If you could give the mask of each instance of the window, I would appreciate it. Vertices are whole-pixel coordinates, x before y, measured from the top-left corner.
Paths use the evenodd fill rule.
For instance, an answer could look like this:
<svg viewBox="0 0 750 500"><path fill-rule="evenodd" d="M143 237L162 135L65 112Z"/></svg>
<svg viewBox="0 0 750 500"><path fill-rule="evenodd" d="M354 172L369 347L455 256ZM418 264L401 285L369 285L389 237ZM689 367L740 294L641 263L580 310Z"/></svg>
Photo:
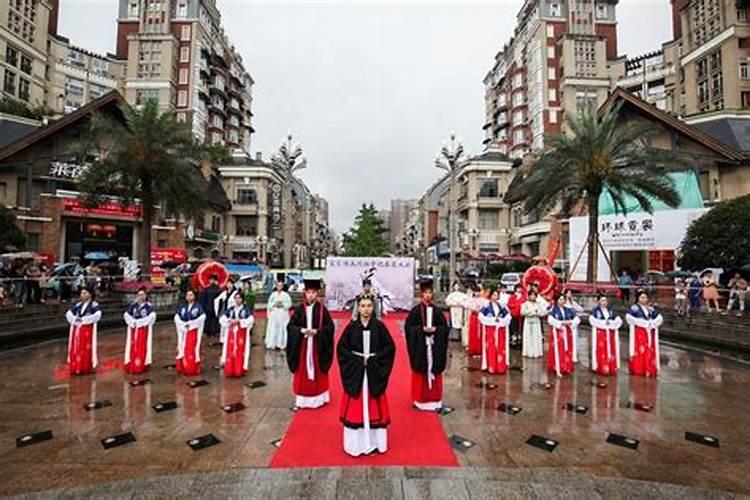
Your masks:
<svg viewBox="0 0 750 500"><path fill-rule="evenodd" d="M178 91L177 100L177 106L182 107L183 107L187 106L187 102L188 94L186 90L180 90Z"/></svg>
<svg viewBox="0 0 750 500"><path fill-rule="evenodd" d="M183 123L186 122L187 118L186 113L184 112L179 112L177 113L176 114L176 118L177 122Z"/></svg>
<svg viewBox="0 0 750 500"><path fill-rule="evenodd" d="M19 56L18 50L8 45L6 48L6 63L12 66L17 66L18 62L18 54Z"/></svg>
<svg viewBox="0 0 750 500"><path fill-rule="evenodd" d="M191 34L191 26L189 25L183 25L181 29L181 40L186 41L190 40Z"/></svg>
<svg viewBox="0 0 750 500"><path fill-rule="evenodd" d="M549 122L550 124L554 124L558 123L557 116L557 110L550 110L549 113Z"/></svg>
<svg viewBox="0 0 750 500"><path fill-rule="evenodd" d="M513 78L513 89L520 88L523 84L523 76L521 73L517 73Z"/></svg>
<svg viewBox="0 0 750 500"><path fill-rule="evenodd" d="M548 59L554 59L556 55L555 46L547 46L547 53Z"/></svg>
<svg viewBox="0 0 750 500"><path fill-rule="evenodd" d="M15 87L16 89L15 81L16 73L6 68L5 71L3 88L4 92L15 95Z"/></svg>
<svg viewBox="0 0 750 500"><path fill-rule="evenodd" d="M548 38L554 38L554 26L550 24L549 23L546 27L546 34Z"/></svg>
<svg viewBox="0 0 750 500"><path fill-rule="evenodd" d="M560 3L556 2L554 2L549 4L548 13L549 11L549 16L554 17L561 17L562 13L561 7Z"/></svg>
<svg viewBox="0 0 750 500"><path fill-rule="evenodd" d="M524 102L524 97L523 92L517 92L513 94L513 96L512 103L514 107L521 106Z"/></svg>
<svg viewBox="0 0 750 500"><path fill-rule="evenodd" d="M744 108L750 108L750 91L742 91L741 94L741 107Z"/></svg>
<svg viewBox="0 0 750 500"><path fill-rule="evenodd" d="M140 105L144 104L148 100L154 100L158 105L159 99L159 89L140 89L136 91L136 105Z"/></svg>
<svg viewBox="0 0 750 500"><path fill-rule="evenodd" d="M217 115L213 115L212 120L212 125L216 128L223 128L223 122L220 116Z"/></svg>
<svg viewBox="0 0 750 500"><path fill-rule="evenodd" d="M179 71L179 78L178 83L183 85L188 83L189 70L186 68L180 68Z"/></svg>
<svg viewBox="0 0 750 500"><path fill-rule="evenodd" d="M253 204L257 203L257 195L255 189L246 187L242 187L237 189L237 199L236 203L242 205Z"/></svg>
<svg viewBox="0 0 750 500"><path fill-rule="evenodd" d="M524 116L523 111L520 111L520 110L513 113L512 122L513 126L518 126L523 124L524 120Z"/></svg>
<svg viewBox="0 0 750 500"><path fill-rule="evenodd" d="M85 55L80 51L73 49L69 49L67 56L67 60L68 64L69 64L81 67L85 67Z"/></svg>
<svg viewBox="0 0 750 500"><path fill-rule="evenodd" d="M235 216L236 234L238 236L257 236L257 218L252 216Z"/></svg>
<svg viewBox="0 0 750 500"><path fill-rule="evenodd" d="M557 89L551 87L548 91L548 98L550 103L555 102L557 102Z"/></svg>
<svg viewBox="0 0 750 500"><path fill-rule="evenodd" d="M516 145L520 144L524 142L525 142L525 135L523 130L521 129L517 129L519 130L515 130L513 136L515 146Z"/></svg>
<svg viewBox="0 0 750 500"><path fill-rule="evenodd" d="M221 233L221 225L222 219L220 215L212 215L211 227L211 231L219 233L220 231Z"/></svg>
<svg viewBox="0 0 750 500"><path fill-rule="evenodd" d="M490 178L481 179L479 194L479 197L484 198L494 198L498 197L498 186L497 179Z"/></svg>
<svg viewBox="0 0 750 500"><path fill-rule="evenodd" d="M92 69L95 73L102 74L106 74L109 72L109 68L108 61L102 59L96 58L92 58L91 63Z"/></svg>
<svg viewBox="0 0 750 500"><path fill-rule="evenodd" d="M596 61L595 44L593 41L581 40L576 40L574 43L574 53L576 72L576 76L583 77L596 77Z"/></svg>
<svg viewBox="0 0 750 500"><path fill-rule="evenodd" d="M176 11L176 17L179 18L186 18L187 16L187 2L183 0L178 3Z"/></svg>
<svg viewBox="0 0 750 500"><path fill-rule="evenodd" d="M607 5L603 3L597 3L596 6L596 19L606 19L608 18Z"/></svg>
<svg viewBox="0 0 750 500"><path fill-rule="evenodd" d="M582 112L586 109L596 109L597 105L597 92L594 90L577 90L576 93L576 109L578 113Z"/></svg>
<svg viewBox="0 0 750 500"><path fill-rule="evenodd" d="M190 60L190 47L188 46L184 46L180 48L180 62L189 62Z"/></svg>
<svg viewBox="0 0 750 500"><path fill-rule="evenodd" d="M31 58L25 55L21 55L20 63L20 67L21 71L29 75L31 75L32 71L32 62Z"/></svg>
<svg viewBox="0 0 750 500"><path fill-rule="evenodd" d="M89 89L90 99L96 99L102 96L109 91L109 88L104 86L91 83Z"/></svg>
<svg viewBox="0 0 750 500"><path fill-rule="evenodd" d="M66 76L65 90L67 94L77 96L83 96L84 92L84 84L83 80Z"/></svg>
<svg viewBox="0 0 750 500"><path fill-rule="evenodd" d="M750 80L750 62L741 62L739 65L739 75L740 79L745 80Z"/></svg>
<svg viewBox="0 0 750 500"><path fill-rule="evenodd" d="M128 18L137 18L139 15L139 2L137 1L131 1L128 6Z"/></svg>
<svg viewBox="0 0 750 500"><path fill-rule="evenodd" d="M741 22L746 22L747 20L747 9L745 8L738 8L737 11L737 20Z"/></svg>
<svg viewBox="0 0 750 500"><path fill-rule="evenodd" d="M705 80L698 83L698 99L699 103L703 103L708 101L709 99L708 81Z"/></svg>
<svg viewBox="0 0 750 500"><path fill-rule="evenodd" d="M554 67L549 67L548 70L548 80L555 80L556 78L556 72Z"/></svg>
<svg viewBox="0 0 750 500"><path fill-rule="evenodd" d="M495 210L479 210L479 229L483 229L487 230L499 228L499 221L498 212Z"/></svg>

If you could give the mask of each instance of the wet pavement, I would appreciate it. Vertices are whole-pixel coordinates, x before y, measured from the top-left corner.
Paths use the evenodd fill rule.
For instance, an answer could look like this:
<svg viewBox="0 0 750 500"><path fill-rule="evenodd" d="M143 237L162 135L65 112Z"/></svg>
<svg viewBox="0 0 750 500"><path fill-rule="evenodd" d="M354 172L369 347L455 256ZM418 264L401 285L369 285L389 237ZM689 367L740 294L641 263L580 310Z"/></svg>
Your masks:
<svg viewBox="0 0 750 500"><path fill-rule="evenodd" d="M293 415L290 379L282 352L263 352L264 319L257 320L249 375L242 379L226 379L211 367L219 362L220 346L203 346L203 376L186 379L163 367L174 363L175 334L171 322L157 325L154 345L155 363L144 377L122 374L123 330L102 332L99 344L100 367L97 375L67 378L64 340L0 354L0 495L50 490L49 496L130 495L137 493L202 495L224 490L224 496L253 496L253 491L274 496L348 496L362 478L375 485L374 496L475 498L510 493L523 497L569 494L575 496L703 496L709 490L750 494L750 447L747 428L750 412L750 365L666 346L661 349L661 374L659 380L631 377L623 370L617 378L598 377L588 372L587 333L581 331L580 362L574 375L559 381L548 377L543 360L523 360L515 350L511 364L524 368L504 376L489 376L477 370L479 359L469 359L455 344L445 382L445 403L456 410L442 418L447 437L456 434L478 444L465 452L456 451L460 469L324 469L278 471L265 469L276 449L272 442L282 437ZM54 439L16 449L16 438L24 434L52 430ZM138 441L105 451L100 441L106 437L132 431ZM222 444L194 452L186 441L212 432ZM560 442L552 453L525 443L534 434ZM685 440L686 431L718 437L720 448ZM638 450L607 443L610 432L638 440ZM108 399L113 405L87 412L85 403ZM248 408L228 415L221 406L242 401ZM521 408L516 416L496 410L501 402ZM151 406L176 401L177 409L156 413ZM186 381L207 379L208 385L191 389ZM128 382L150 377L151 383L133 387ZM585 408L585 414L566 410L566 403ZM651 411L640 411L627 403L647 404ZM259 380L268 384L254 389L245 385ZM389 481L372 481L382 476Z"/></svg>

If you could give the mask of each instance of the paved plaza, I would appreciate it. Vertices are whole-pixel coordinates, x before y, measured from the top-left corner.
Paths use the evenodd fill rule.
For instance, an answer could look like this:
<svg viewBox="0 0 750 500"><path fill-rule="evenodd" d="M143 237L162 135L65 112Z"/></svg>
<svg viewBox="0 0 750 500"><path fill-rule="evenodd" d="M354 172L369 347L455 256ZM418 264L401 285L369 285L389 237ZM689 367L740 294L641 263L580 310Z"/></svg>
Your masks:
<svg viewBox="0 0 750 500"><path fill-rule="evenodd" d="M345 497L368 491L381 498L537 496L566 493L578 497L656 496L703 497L710 491L717 495L750 494L750 481L741 471L750 470L750 442L744 424L750 411L750 366L712 356L665 346L661 354L662 371L659 380L629 377L623 369L617 380L594 377L587 369L587 333L581 332L581 361L573 377L557 381L548 378L543 360L522 360L515 350L512 365L524 368L501 376L489 376L476 369L479 359L468 359L458 344L454 343L445 385L445 403L456 410L441 417L446 438L457 435L476 445L465 451L454 451L460 467L419 467L272 469L268 467L293 417L290 378L282 352L265 352L261 339L265 321L259 318L255 331L250 374L243 379L226 379L211 367L218 362L219 346L204 345L204 375L208 385L191 389L186 379L163 367L173 363L174 329L172 323L159 323L156 330L154 367L146 376L124 375L121 368L123 331L102 331L99 344L100 366L97 375L69 378L64 364L66 343L62 340L0 354L0 494L86 495L274 496ZM16 439L24 434L52 430L54 439L16 449ZM133 431L137 441L105 451L102 438ZM185 442L211 432L223 442L195 452ZM525 443L534 434L554 439L560 444L550 453ZM637 451L606 442L610 432L638 440ZM719 448L687 441L686 431L719 438ZM158 413L151 406L170 401L177 402L177 409ZM245 409L228 415L220 407L243 401ZM522 408L515 416L497 410L501 402ZM95 400L112 402L110 406L88 411L83 406ZM567 402L585 408L585 414L566 410ZM129 382L148 377L151 382L134 388ZM635 403L651 406L651 412L633 408ZM267 385L252 388L245 385L260 381Z"/></svg>

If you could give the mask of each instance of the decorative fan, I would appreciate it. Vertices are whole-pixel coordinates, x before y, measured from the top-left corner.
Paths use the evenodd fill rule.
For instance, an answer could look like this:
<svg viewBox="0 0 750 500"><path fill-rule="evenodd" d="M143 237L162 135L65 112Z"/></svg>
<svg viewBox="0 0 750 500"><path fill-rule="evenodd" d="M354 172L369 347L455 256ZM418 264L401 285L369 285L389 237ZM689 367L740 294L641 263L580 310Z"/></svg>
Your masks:
<svg viewBox="0 0 750 500"><path fill-rule="evenodd" d="M215 261L208 261L201 264L196 270L193 276L192 284L195 289L201 290L208 287L210 284L210 278L212 275L216 275L218 279L218 285L220 288L224 288L229 277L229 273L223 264Z"/></svg>
<svg viewBox="0 0 750 500"><path fill-rule="evenodd" d="M532 284L537 283L539 294L548 299L550 299L556 288L558 280L556 273L549 267L538 265L530 267L524 274L522 278L523 287L526 289Z"/></svg>

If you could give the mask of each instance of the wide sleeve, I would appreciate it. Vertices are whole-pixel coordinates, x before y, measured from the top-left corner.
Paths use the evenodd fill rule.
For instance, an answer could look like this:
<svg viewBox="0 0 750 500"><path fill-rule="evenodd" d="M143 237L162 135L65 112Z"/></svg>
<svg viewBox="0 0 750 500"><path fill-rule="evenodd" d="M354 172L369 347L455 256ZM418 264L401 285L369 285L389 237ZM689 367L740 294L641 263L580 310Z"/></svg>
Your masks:
<svg viewBox="0 0 750 500"><path fill-rule="evenodd" d="M291 372L295 372L299 364L300 350L303 338L302 329L305 319L303 318L304 312L302 307L298 307L294 309L291 319L287 325L287 343L286 354L288 366Z"/></svg>
<svg viewBox="0 0 750 500"><path fill-rule="evenodd" d="M446 319L444 312L440 307L435 306L433 325L436 330L432 335L434 340L433 351L433 373L437 374L441 373L445 370L447 362L448 341L449 337L450 327Z"/></svg>
<svg viewBox="0 0 750 500"><path fill-rule="evenodd" d="M316 334L319 351L319 362L321 370L327 373L331 366L334 354L334 340L335 326L328 310L321 303L318 307L322 308L323 320L323 324Z"/></svg>
<svg viewBox="0 0 750 500"><path fill-rule="evenodd" d="M529 302L524 302L521 306L521 312L522 316L527 317L535 317L536 315L536 311Z"/></svg>
<svg viewBox="0 0 750 500"><path fill-rule="evenodd" d="M374 397L378 397L385 392L393 366L395 358L395 345L389 331L384 323L376 320L373 331L376 332L378 349L372 353L373 355L368 361L366 369L368 377L368 382L371 392Z"/></svg>
<svg viewBox="0 0 750 500"><path fill-rule="evenodd" d="M66 312L65 316L68 323L72 325L76 320L76 316L73 310L75 306L71 306L71 308Z"/></svg>
<svg viewBox="0 0 750 500"><path fill-rule="evenodd" d="M365 368L364 363L364 358L355 354L352 339L357 324L354 322L349 322L339 340L336 350L337 359L343 387L346 393L352 397L358 397L361 391Z"/></svg>
<svg viewBox="0 0 750 500"><path fill-rule="evenodd" d="M286 310L292 308L292 302L291 298L289 294L285 292L283 292L281 296L282 298L282 302Z"/></svg>
<svg viewBox="0 0 750 500"><path fill-rule="evenodd" d="M482 325L489 326L495 326L495 321L494 317L487 315L483 309L479 314L478 317L479 321Z"/></svg>
<svg viewBox="0 0 750 500"><path fill-rule="evenodd" d="M649 327L649 321L645 319L640 317L640 313L637 306L633 305L631 307L626 315L626 321L629 325L638 327L647 328Z"/></svg>
<svg viewBox="0 0 750 500"><path fill-rule="evenodd" d="M420 313L420 306L416 306L410 312L405 322L404 327L411 370L420 373L426 373L427 369L426 347L425 334L422 329Z"/></svg>
<svg viewBox="0 0 750 500"><path fill-rule="evenodd" d="M254 317L247 308L243 308L244 314L240 314L239 323L241 328L249 330L253 328L254 322Z"/></svg>
<svg viewBox="0 0 750 500"><path fill-rule="evenodd" d="M100 307L97 303L92 305L93 312L87 314L81 318L81 324L85 325L89 325L93 324L98 323L102 316L102 312Z"/></svg>
<svg viewBox="0 0 750 500"><path fill-rule="evenodd" d="M550 312L547 316L547 320L549 325L550 325L554 328L558 329L562 328L563 324L564 323L560 320L554 317L554 315Z"/></svg>
<svg viewBox="0 0 750 500"><path fill-rule="evenodd" d="M499 318L497 318L497 324L502 327L508 327L512 320L512 316L510 312L506 309L506 314L505 314Z"/></svg>
<svg viewBox="0 0 750 500"><path fill-rule="evenodd" d="M134 320L134 327L150 327L154 325L157 318L156 313L152 307L148 315L140 319Z"/></svg>
<svg viewBox="0 0 750 500"><path fill-rule="evenodd" d="M230 323L231 319L228 315L229 310L227 309L224 314L221 315L218 319L219 322L222 327L228 327Z"/></svg>

